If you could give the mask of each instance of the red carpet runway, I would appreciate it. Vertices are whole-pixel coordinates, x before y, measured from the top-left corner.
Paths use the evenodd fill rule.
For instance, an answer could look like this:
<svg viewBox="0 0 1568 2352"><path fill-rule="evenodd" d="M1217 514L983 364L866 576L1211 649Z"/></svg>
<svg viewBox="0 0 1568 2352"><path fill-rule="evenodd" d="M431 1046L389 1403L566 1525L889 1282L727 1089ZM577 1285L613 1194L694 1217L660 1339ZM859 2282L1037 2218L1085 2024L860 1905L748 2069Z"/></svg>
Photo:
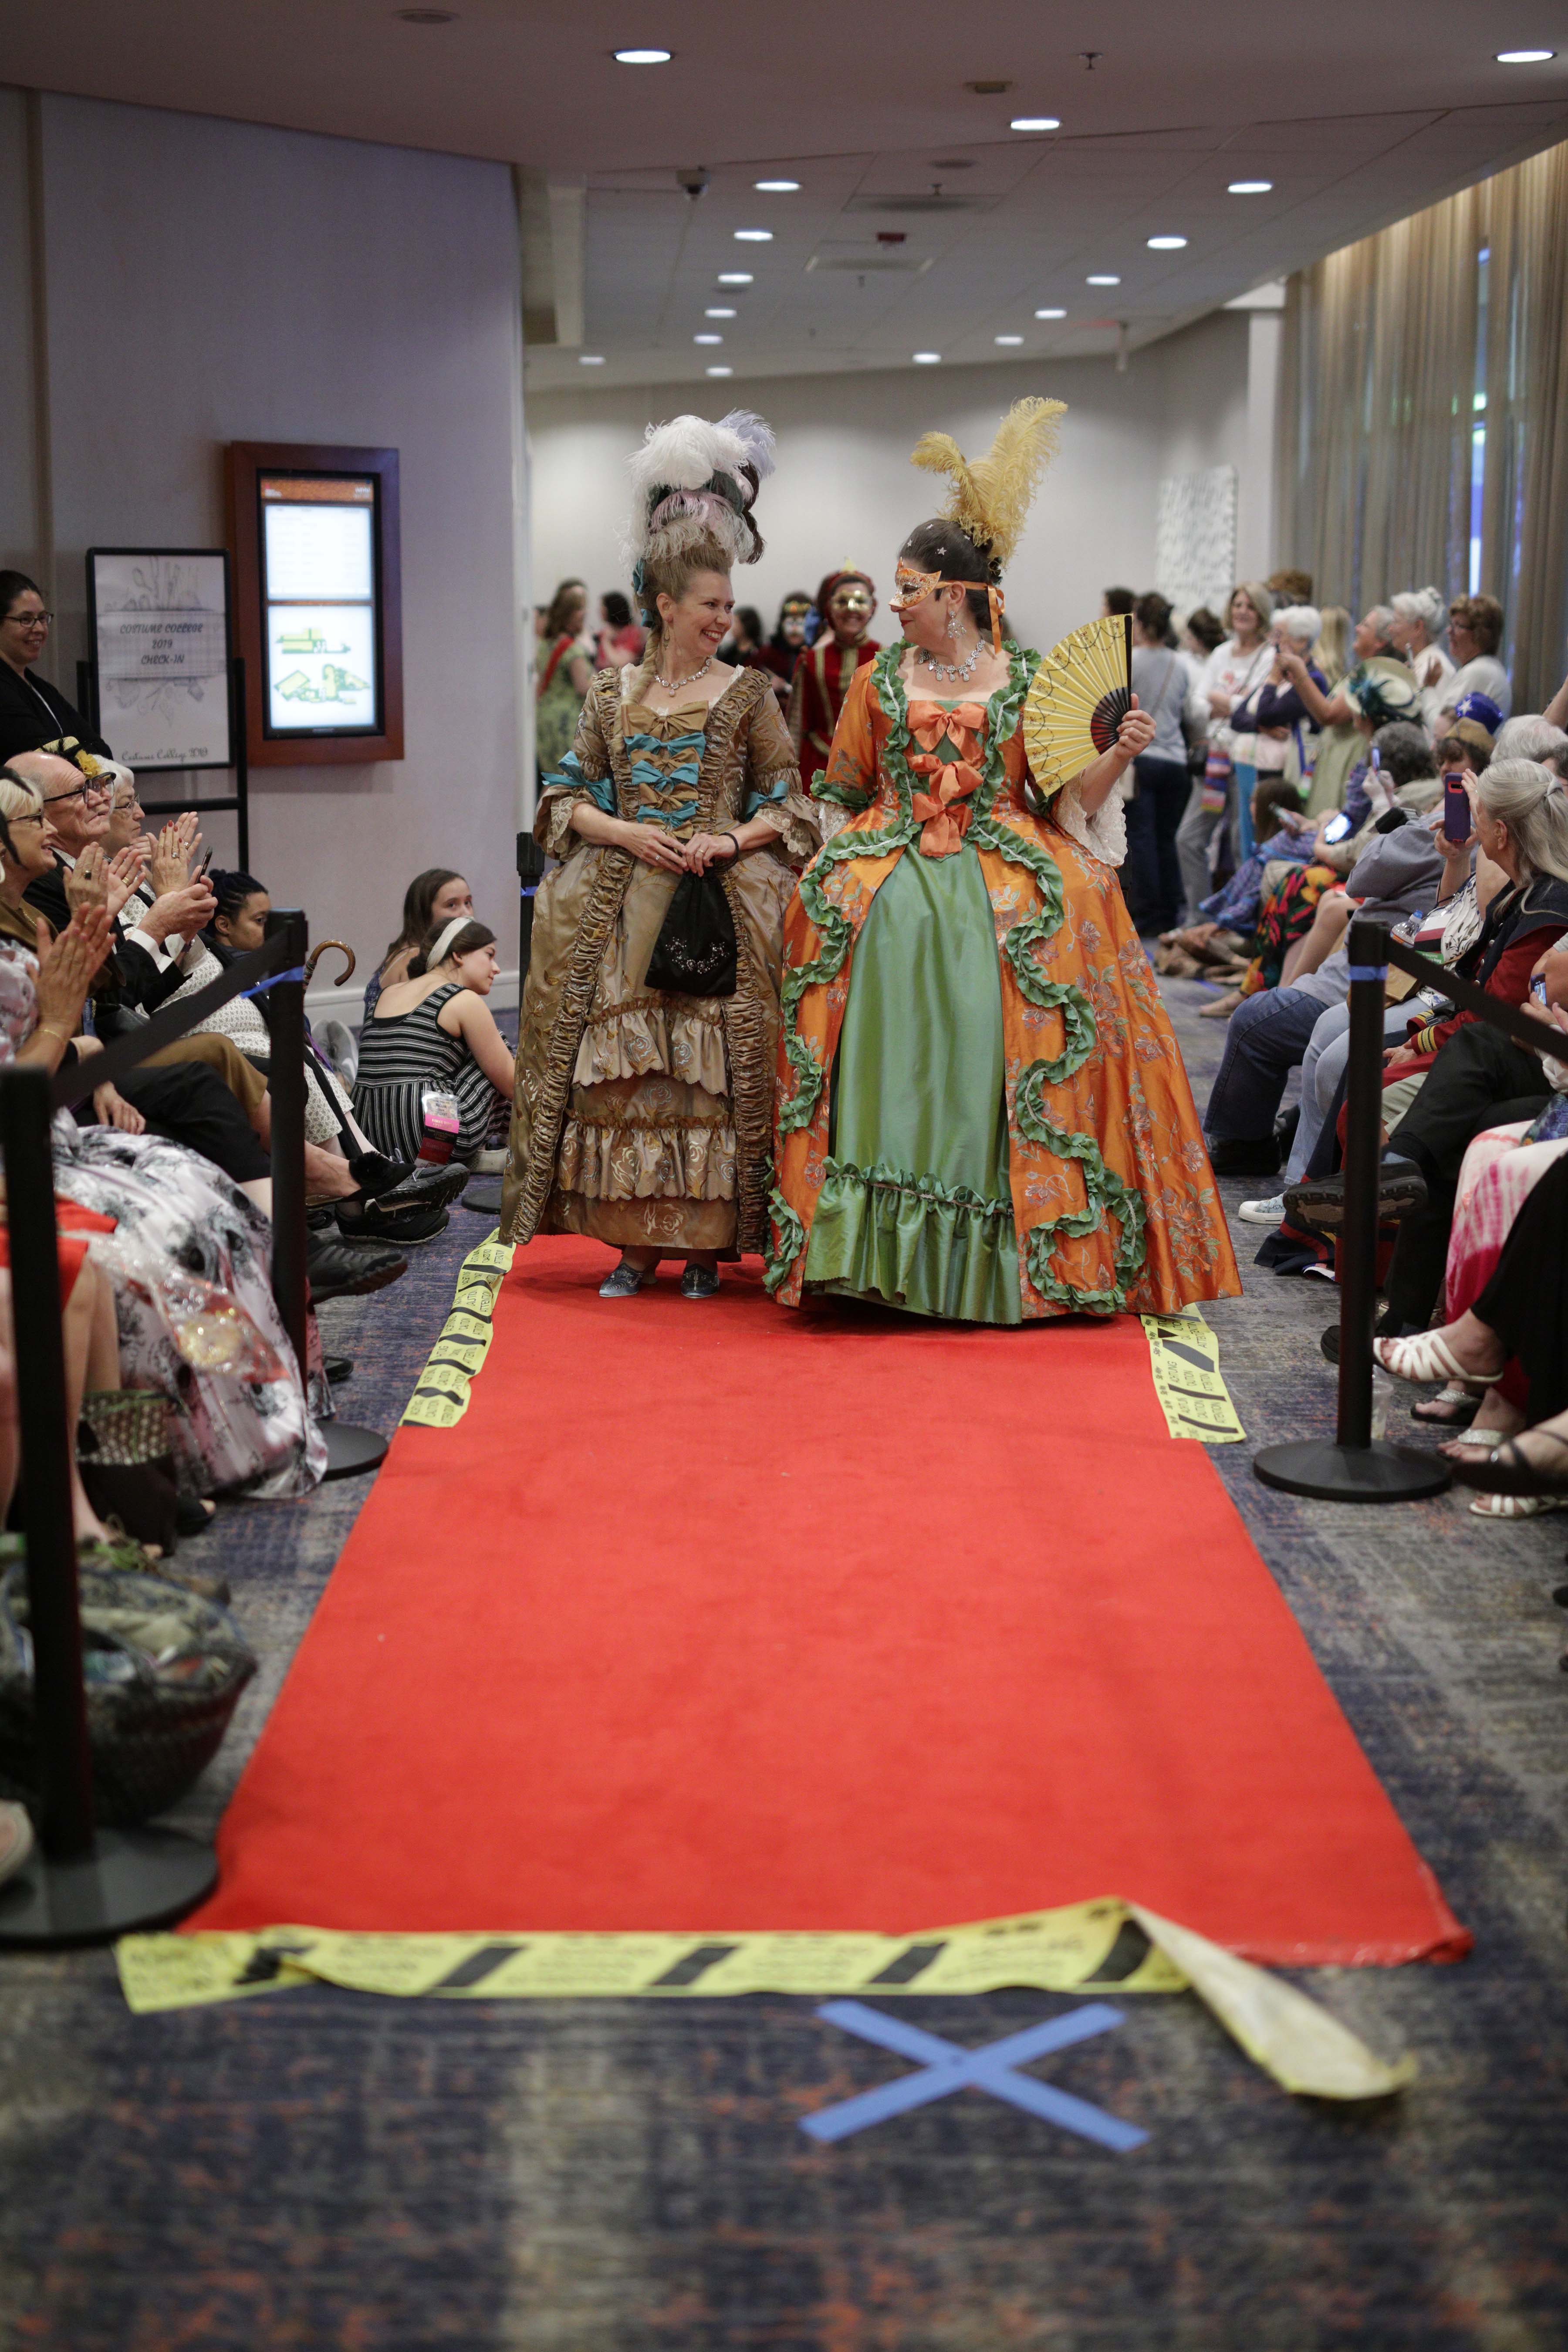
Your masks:
<svg viewBox="0 0 1568 2352"><path fill-rule="evenodd" d="M754 1271L728 1269L718 1302L682 1301L672 1266L650 1297L601 1303L602 1247L553 1238L522 1250L498 1298L494 1342L465 1418L452 1430L400 1429L225 1821L221 1890L190 1927L314 1926L380 1930L874 1928L904 1933L1116 1894L1265 1962L1364 1963L1457 1956L1468 1943L1382 1791L1201 1445L1168 1436L1136 1318L987 1332L832 1304L788 1314L767 1302Z"/></svg>

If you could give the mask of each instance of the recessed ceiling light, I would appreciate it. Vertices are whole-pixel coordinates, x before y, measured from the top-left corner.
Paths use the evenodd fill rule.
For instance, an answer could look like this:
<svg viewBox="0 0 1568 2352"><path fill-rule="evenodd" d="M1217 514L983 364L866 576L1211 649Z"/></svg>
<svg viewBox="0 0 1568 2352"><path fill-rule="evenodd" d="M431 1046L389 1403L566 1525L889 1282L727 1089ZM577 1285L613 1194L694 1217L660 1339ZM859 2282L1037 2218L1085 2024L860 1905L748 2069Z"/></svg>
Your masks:
<svg viewBox="0 0 1568 2352"><path fill-rule="evenodd" d="M717 364L707 366L705 373L710 378L726 378L731 376L733 370L728 365Z"/></svg>
<svg viewBox="0 0 1568 2352"><path fill-rule="evenodd" d="M763 193L798 193L802 184L791 179L772 179L759 181L753 184L755 190Z"/></svg>
<svg viewBox="0 0 1568 2352"><path fill-rule="evenodd" d="M720 333L696 333L692 340L698 345L716 346L721 344L723 338Z"/></svg>
<svg viewBox="0 0 1568 2352"><path fill-rule="evenodd" d="M912 360L914 364L929 365L940 363L942 356L939 352L917 352L912 354Z"/></svg>
<svg viewBox="0 0 1568 2352"><path fill-rule="evenodd" d="M1184 248L1188 241L1184 236L1173 235L1151 236L1147 241L1149 248L1154 250L1175 250Z"/></svg>
<svg viewBox="0 0 1568 2352"><path fill-rule="evenodd" d="M718 283L726 286L748 286L754 282L752 273L738 272L719 273Z"/></svg>
<svg viewBox="0 0 1568 2352"><path fill-rule="evenodd" d="M733 307L712 306L705 308L704 316L710 319L732 320L738 315Z"/></svg>
<svg viewBox="0 0 1568 2352"><path fill-rule="evenodd" d="M658 65L671 61L672 52L662 48L625 48L616 50L614 54L616 62L630 66Z"/></svg>
<svg viewBox="0 0 1568 2352"><path fill-rule="evenodd" d="M1088 285L1097 287L1116 287L1121 282L1120 275L1100 273L1089 275L1085 280Z"/></svg>
<svg viewBox="0 0 1568 2352"><path fill-rule="evenodd" d="M1067 315L1065 309L1056 308L1037 309L1034 315L1037 320L1057 320L1064 319Z"/></svg>
<svg viewBox="0 0 1568 2352"><path fill-rule="evenodd" d="M1543 63L1550 61L1557 55L1554 50L1535 48L1496 53L1496 62L1513 65Z"/></svg>
<svg viewBox="0 0 1568 2352"><path fill-rule="evenodd" d="M773 241L773 232L765 229L755 228L738 229L733 233L736 240L745 242L761 242Z"/></svg>
<svg viewBox="0 0 1568 2352"><path fill-rule="evenodd" d="M1016 334L999 334L994 338L995 344L1003 346L1021 346L1024 341L1023 336Z"/></svg>
<svg viewBox="0 0 1568 2352"><path fill-rule="evenodd" d="M1228 184L1227 192L1236 194L1247 194L1271 192L1274 184L1266 180L1241 180Z"/></svg>
<svg viewBox="0 0 1568 2352"><path fill-rule="evenodd" d="M1059 119L1041 116L1014 118L1010 123L1010 129L1016 132L1031 133L1049 132L1060 128Z"/></svg>
<svg viewBox="0 0 1568 2352"><path fill-rule="evenodd" d="M604 355L585 354L579 354L579 364L589 366L598 366L605 363Z"/></svg>

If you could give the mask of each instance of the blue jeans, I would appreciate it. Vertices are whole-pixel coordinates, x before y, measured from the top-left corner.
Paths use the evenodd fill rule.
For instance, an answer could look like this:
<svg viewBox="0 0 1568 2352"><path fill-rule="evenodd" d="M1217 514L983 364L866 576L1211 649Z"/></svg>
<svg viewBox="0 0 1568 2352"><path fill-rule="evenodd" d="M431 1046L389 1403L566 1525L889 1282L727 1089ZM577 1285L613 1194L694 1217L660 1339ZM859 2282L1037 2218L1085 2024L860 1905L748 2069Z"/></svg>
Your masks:
<svg viewBox="0 0 1568 2352"><path fill-rule="evenodd" d="M1327 1009L1321 999L1291 988L1278 988L1246 999L1229 1020L1224 1055L1204 1115L1204 1128L1211 1142L1265 1140L1272 1134L1290 1071L1304 1058L1316 1025Z"/></svg>
<svg viewBox="0 0 1568 2352"><path fill-rule="evenodd" d="M1125 808L1128 847L1122 880L1129 910L1139 932L1146 936L1174 927L1181 916L1184 892L1176 840L1189 800L1191 780L1185 763L1144 753L1133 762L1137 791Z"/></svg>

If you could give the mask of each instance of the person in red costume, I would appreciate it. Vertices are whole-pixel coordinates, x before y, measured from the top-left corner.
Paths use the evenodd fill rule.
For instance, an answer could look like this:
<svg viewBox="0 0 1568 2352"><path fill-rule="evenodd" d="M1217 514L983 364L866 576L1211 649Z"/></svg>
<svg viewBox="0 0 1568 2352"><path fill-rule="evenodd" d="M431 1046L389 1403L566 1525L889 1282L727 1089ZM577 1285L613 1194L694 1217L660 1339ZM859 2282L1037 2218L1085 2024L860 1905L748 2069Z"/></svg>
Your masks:
<svg viewBox="0 0 1568 2352"><path fill-rule="evenodd" d="M856 669L875 658L881 646L867 634L878 603L875 586L866 573L844 567L824 578L817 593L817 609L826 626L797 661L786 716L805 786L826 764L834 732Z"/></svg>

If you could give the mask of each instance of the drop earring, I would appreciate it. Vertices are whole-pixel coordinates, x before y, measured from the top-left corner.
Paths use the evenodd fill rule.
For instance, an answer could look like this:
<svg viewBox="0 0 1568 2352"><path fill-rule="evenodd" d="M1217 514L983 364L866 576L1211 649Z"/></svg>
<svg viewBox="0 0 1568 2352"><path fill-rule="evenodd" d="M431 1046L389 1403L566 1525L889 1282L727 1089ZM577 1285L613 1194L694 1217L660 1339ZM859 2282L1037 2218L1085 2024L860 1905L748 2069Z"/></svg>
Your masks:
<svg viewBox="0 0 1568 2352"><path fill-rule="evenodd" d="M956 639L960 633L960 606L955 604L949 607L946 627L946 634L952 639Z"/></svg>

